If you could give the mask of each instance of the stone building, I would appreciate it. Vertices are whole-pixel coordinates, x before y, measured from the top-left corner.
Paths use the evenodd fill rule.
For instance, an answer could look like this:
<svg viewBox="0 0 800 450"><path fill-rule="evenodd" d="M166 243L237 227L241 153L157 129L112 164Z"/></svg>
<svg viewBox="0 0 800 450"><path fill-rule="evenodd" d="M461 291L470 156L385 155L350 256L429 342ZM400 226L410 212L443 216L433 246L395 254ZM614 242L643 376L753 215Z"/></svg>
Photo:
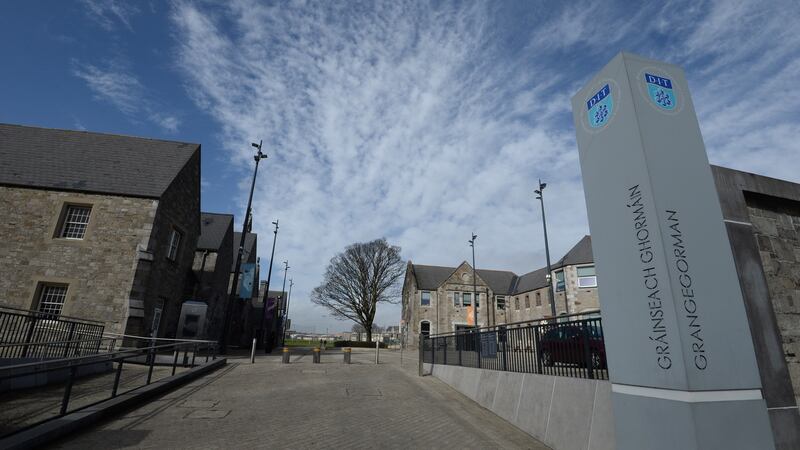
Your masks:
<svg viewBox="0 0 800 450"><path fill-rule="evenodd" d="M0 124L0 235L3 241L0 251L0 305L36 310L56 316L61 314L103 321L108 332L142 335L174 336L187 277L194 258L194 249L200 230L200 144L195 144L125 136Z"/></svg>
<svg viewBox="0 0 800 450"><path fill-rule="evenodd" d="M218 340L221 335L224 317L224 310L229 298L228 288L230 281L230 274L233 261L233 254L230 250L233 246L234 235L233 228L233 215L202 212L201 217L201 231L195 251L192 273L188 280L185 298L200 304L192 306L202 310L202 323L194 335L190 335L179 332L179 337ZM192 316L188 311L182 311L181 316L184 321L181 330L191 328L191 324L187 324L186 318Z"/></svg>
<svg viewBox="0 0 800 450"><path fill-rule="evenodd" d="M408 261L402 294L402 315L407 328L407 339L410 346L415 347L420 333L431 334L450 332L473 327L475 323L472 314L474 303L472 268L466 261L455 267L430 266L415 264ZM478 323L479 327L552 317L547 288L546 267L520 276L512 272L481 269L476 270L476 280ZM551 264L557 315L561 315L598 310L597 279L594 271L590 236L585 236L559 260Z"/></svg>

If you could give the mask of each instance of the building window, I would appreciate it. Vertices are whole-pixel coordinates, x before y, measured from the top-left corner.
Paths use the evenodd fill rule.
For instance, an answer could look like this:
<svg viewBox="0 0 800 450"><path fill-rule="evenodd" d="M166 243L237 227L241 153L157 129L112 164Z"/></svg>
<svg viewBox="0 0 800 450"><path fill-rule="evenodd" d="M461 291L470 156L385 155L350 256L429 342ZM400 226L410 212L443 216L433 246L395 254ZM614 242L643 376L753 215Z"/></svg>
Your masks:
<svg viewBox="0 0 800 450"><path fill-rule="evenodd" d="M462 298L462 305L465 306L470 306L472 303L472 294L470 293L463 293L461 294Z"/></svg>
<svg viewBox="0 0 800 450"><path fill-rule="evenodd" d="M514 301L515 310L520 310L519 298L515 296Z"/></svg>
<svg viewBox="0 0 800 450"><path fill-rule="evenodd" d="M421 334L425 336L429 336L430 334L430 322L428 321L423 321L421 322L420 323L420 334Z"/></svg>
<svg viewBox="0 0 800 450"><path fill-rule="evenodd" d="M535 303L537 307L542 307L541 294L540 292L536 292L535 295Z"/></svg>
<svg viewBox="0 0 800 450"><path fill-rule="evenodd" d="M578 282L578 286L582 288L589 287L597 287L597 279L595 270L595 266L585 266L583 267L577 267Z"/></svg>
<svg viewBox="0 0 800 450"><path fill-rule="evenodd" d="M63 220L59 237L69 239L83 239L87 228L91 211L91 206L66 205L66 209Z"/></svg>
<svg viewBox="0 0 800 450"><path fill-rule="evenodd" d="M496 296L496 308L499 310L505 310L506 305L505 304L505 300L506 302L505 296Z"/></svg>
<svg viewBox="0 0 800 450"><path fill-rule="evenodd" d="M171 260L176 260L182 235L179 231L173 228L170 233L168 251L167 258Z"/></svg>
<svg viewBox="0 0 800 450"><path fill-rule="evenodd" d="M525 296L525 308L528 309L530 308L530 301L529 296L527 293Z"/></svg>
<svg viewBox="0 0 800 450"><path fill-rule="evenodd" d="M57 318L61 313L66 296L67 289L66 285L44 284L41 286L38 305L38 311L46 315L51 318Z"/></svg>
<svg viewBox="0 0 800 450"><path fill-rule="evenodd" d="M450 295L452 296L453 302L453 306L456 307L460 307L461 305L461 300L460 293L458 292L451 292Z"/></svg>
<svg viewBox="0 0 800 450"><path fill-rule="evenodd" d="M562 270L558 270L560 271L555 272L555 277L556 281L555 288L556 292L557 292L565 291L565 282L564 271Z"/></svg>
<svg viewBox="0 0 800 450"><path fill-rule="evenodd" d="M429 291L422 291L421 294L421 298L420 302L421 306L430 306L431 294Z"/></svg>
<svg viewBox="0 0 800 450"><path fill-rule="evenodd" d="M480 302L481 296L484 294L480 293L477 293L475 297L475 308L480 307Z"/></svg>

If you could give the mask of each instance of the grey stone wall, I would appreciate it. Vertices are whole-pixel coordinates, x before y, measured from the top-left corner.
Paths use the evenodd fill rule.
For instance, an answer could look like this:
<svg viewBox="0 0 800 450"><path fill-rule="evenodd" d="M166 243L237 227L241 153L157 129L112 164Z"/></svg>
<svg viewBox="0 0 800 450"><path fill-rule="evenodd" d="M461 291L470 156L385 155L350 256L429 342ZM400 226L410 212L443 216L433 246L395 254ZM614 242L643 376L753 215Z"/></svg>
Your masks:
<svg viewBox="0 0 800 450"><path fill-rule="evenodd" d="M184 299L196 299L205 301L208 306L205 327L202 334L207 339L216 340L220 339L224 320L224 309L229 297L228 288L233 255L229 250L233 245L233 232L231 226L223 239L220 248L224 250L220 252L214 252L196 251L192 268L194 272L194 277L187 290Z"/></svg>
<svg viewBox="0 0 800 450"><path fill-rule="evenodd" d="M0 251L0 304L27 309L37 309L39 300L35 297L38 284L44 282L69 284L62 314L105 322L107 332L123 333L128 315L129 294L138 260L136 247L148 242L158 204L157 200L0 186L0 234L3 240ZM58 238L60 217L65 204L83 204L93 206L84 240L71 240Z"/></svg>
<svg viewBox="0 0 800 450"><path fill-rule="evenodd" d="M746 195L747 209L753 228L767 281L770 297L782 340L786 361L795 395L796 402L800 403L800 203L776 199L765 196Z"/></svg>
<svg viewBox="0 0 800 450"><path fill-rule="evenodd" d="M140 256L137 266L137 274L130 293L130 302L132 309L137 309L136 314L132 313L125 333L146 336L151 334L155 308L162 307L162 314L157 335L161 337L175 337L179 316L187 277L192 267L196 245L200 230L200 152L198 151L190 159L161 197L153 222L152 230L146 248L140 248ZM173 227L182 232L182 241L179 247L177 256L174 261L167 258L170 233Z"/></svg>

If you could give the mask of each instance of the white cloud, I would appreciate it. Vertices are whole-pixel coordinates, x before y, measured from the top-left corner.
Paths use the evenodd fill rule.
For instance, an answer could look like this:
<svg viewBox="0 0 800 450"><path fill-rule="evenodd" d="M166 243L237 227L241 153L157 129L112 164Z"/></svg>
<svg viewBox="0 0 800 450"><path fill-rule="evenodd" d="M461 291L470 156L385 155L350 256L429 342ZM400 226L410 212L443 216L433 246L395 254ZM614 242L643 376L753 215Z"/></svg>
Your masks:
<svg viewBox="0 0 800 450"><path fill-rule="evenodd" d="M736 57L734 45L717 43L721 36L742 35L754 22L737 18L752 11L752 3L741 2L724 11L725 3L701 8L686 4L651 5L628 13L624 5L580 7L554 5L524 24L507 24L502 11L489 4L420 6L415 3L319 3L310 8L300 3L276 6L241 0L222 6L177 2L172 10L179 66L183 69L192 99L220 124L221 144L248 177L251 160L249 143L262 137L270 157L261 170L255 204L255 231L268 238L272 219L281 218L276 259L289 259L295 283L292 318L299 327L319 330L333 322L307 300L309 291L319 282L327 261L349 243L383 237L403 247L403 256L420 263L454 265L471 257L467 240L473 231L479 235L476 251L479 267L514 270L520 274L542 266L544 258L539 209L532 192L538 176L548 182L546 197L554 260L588 232L582 188L569 109L569 96L621 46L631 50L652 48L699 73L718 62L743 64L754 59ZM725 161L752 152L765 160L757 166L765 167L779 155L759 144L757 132L781 114L782 99L775 87L758 87L754 77L747 83L774 105L743 120L735 138L723 138L725 124L751 104L727 101L726 108L713 106L725 100L708 84L693 93L709 106L698 108L714 161ZM785 57L797 58L796 44L793 49L766 53L774 69L752 68L747 73L756 78L771 69L784 80L798 71ZM785 150L797 127L782 121L764 138ZM383 325L398 323L399 308L380 308L377 322ZM761 44L748 43L741 51L760 52L771 38L760 35ZM270 240L261 238L260 255L268 255ZM759 14L758 21L786 21ZM509 44L511 37L523 41L521 46ZM350 328L342 322L330 329ZM711 23L720 31L703 29Z"/></svg>
<svg viewBox="0 0 800 450"><path fill-rule="evenodd" d="M96 99L108 102L124 114L132 119L137 120L143 118L158 126L167 132L176 133L181 121L174 115L162 112L158 103L132 72L123 64L112 62L105 69L91 64L82 64L74 59L73 64L73 74L84 81L93 93Z"/></svg>
<svg viewBox="0 0 800 450"><path fill-rule="evenodd" d="M131 24L132 17L139 13L139 9L133 2L116 0L81 0L86 10L87 15L102 27L108 31L115 30L120 24L130 31L134 31Z"/></svg>

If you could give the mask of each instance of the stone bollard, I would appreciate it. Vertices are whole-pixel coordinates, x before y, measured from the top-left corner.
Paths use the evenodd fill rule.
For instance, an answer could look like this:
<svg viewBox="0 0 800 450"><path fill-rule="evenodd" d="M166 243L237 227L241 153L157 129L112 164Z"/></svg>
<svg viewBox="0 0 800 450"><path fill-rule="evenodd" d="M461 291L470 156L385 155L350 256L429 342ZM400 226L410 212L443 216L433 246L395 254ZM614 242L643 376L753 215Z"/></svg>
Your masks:
<svg viewBox="0 0 800 450"><path fill-rule="evenodd" d="M351 364L351 355L352 349L350 348L343 348L343 352L344 364Z"/></svg>
<svg viewBox="0 0 800 450"><path fill-rule="evenodd" d="M313 363L317 364L320 363L320 349L319 347L315 347L313 350Z"/></svg>
<svg viewBox="0 0 800 450"><path fill-rule="evenodd" d="M282 352L282 363L287 364L291 363L290 362L290 357L289 348L287 347L283 347Z"/></svg>

